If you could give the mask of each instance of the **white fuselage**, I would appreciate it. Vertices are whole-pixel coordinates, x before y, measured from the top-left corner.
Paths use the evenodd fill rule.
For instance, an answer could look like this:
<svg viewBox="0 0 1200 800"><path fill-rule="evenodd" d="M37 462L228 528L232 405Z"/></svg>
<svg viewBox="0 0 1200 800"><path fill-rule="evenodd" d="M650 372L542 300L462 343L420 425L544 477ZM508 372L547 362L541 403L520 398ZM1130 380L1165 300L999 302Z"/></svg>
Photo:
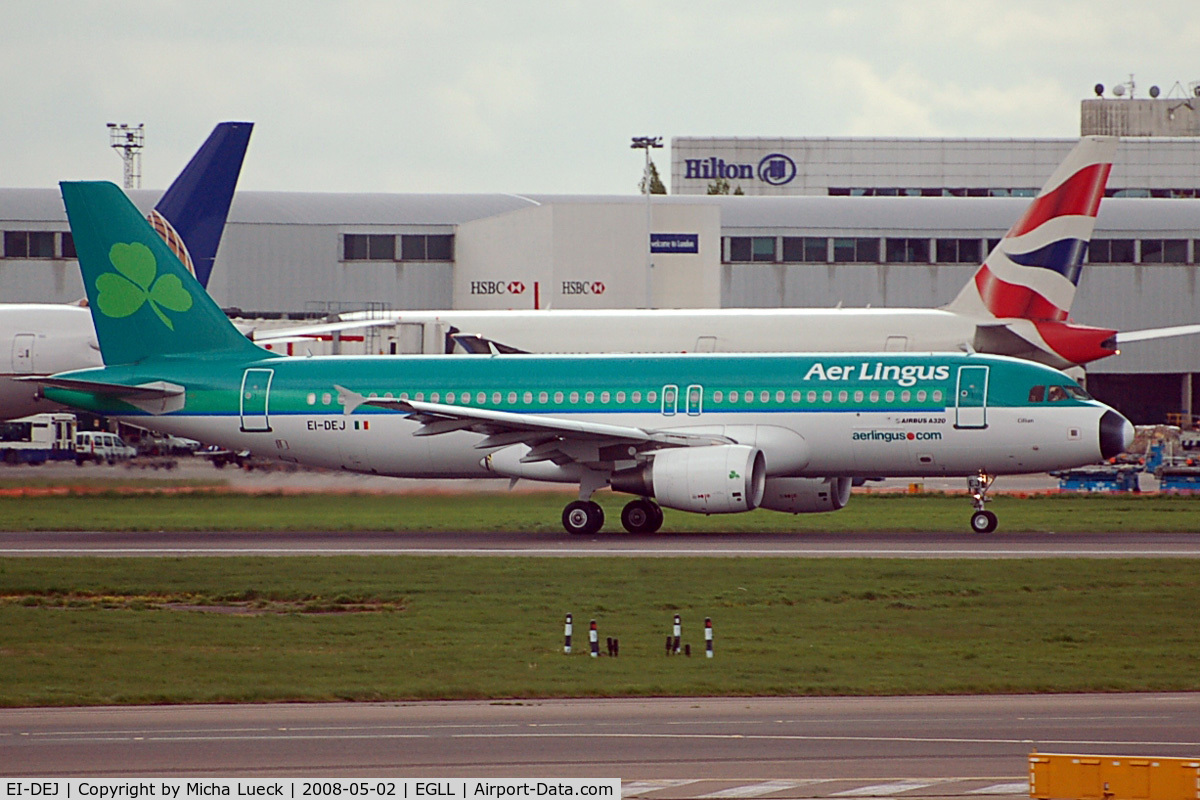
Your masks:
<svg viewBox="0 0 1200 800"><path fill-rule="evenodd" d="M954 407L943 413L837 412L712 414L669 421L658 415L637 414L566 415L562 418L700 434L726 435L742 443L757 444L765 453L768 476L848 476L877 477L964 476L983 471L993 474L1022 474L1077 466L1102 460L1098 429L1106 407L1098 404L1080 407L988 408L986 429L956 428ZM348 417L339 413L271 415L269 432L242 432L238 417L169 415L152 419L154 429L238 450L247 449L258 456L311 466L406 478L471 478L498 477L483 465L484 456L503 448L479 448L483 435L462 430L433 436L414 436L420 425L400 414L358 411ZM146 417L130 417L126 421L146 427ZM573 483L572 475L564 473L562 480Z"/></svg>
<svg viewBox="0 0 1200 800"><path fill-rule="evenodd" d="M473 335L526 352L545 353L800 352L866 351L901 352L961 351L970 347L975 337L977 320L964 315L939 309L802 308L742 309L629 309L541 311L516 310L496 311L387 311L383 316L396 326L401 352L445 353L445 337L453 328L460 335ZM341 315L346 321L381 317L376 312ZM403 325L423 326L413 333L399 331Z"/></svg>
<svg viewBox="0 0 1200 800"><path fill-rule="evenodd" d="M60 410L65 407L38 398L38 384L17 379L101 366L102 362L90 311L85 307L57 304L2 304L0 308L0 419L13 419L37 413Z"/></svg>

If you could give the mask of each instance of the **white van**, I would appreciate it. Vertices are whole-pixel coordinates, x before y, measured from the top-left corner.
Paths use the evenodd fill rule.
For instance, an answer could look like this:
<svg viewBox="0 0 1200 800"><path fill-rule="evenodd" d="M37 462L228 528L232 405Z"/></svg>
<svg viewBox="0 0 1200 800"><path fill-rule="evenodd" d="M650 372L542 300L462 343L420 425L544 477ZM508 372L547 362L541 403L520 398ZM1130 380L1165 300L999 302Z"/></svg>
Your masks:
<svg viewBox="0 0 1200 800"><path fill-rule="evenodd" d="M111 464L117 461L134 457L136 453L136 449L125 442L116 434L100 431L85 431L76 433L75 442L75 458L76 464L81 466L88 460L94 461L98 464L106 461Z"/></svg>

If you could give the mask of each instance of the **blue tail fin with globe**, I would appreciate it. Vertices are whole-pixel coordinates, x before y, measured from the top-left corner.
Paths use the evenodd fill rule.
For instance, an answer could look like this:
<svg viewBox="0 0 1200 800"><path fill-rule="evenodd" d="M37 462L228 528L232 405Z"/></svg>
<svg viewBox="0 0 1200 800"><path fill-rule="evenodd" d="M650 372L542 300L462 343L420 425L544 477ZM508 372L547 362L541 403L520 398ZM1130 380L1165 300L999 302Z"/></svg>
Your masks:
<svg viewBox="0 0 1200 800"><path fill-rule="evenodd" d="M118 187L109 182L62 182L61 189L104 362L108 365L131 364L156 356L197 356L235 353L247 358L268 358L272 356L241 335L199 283Z"/></svg>

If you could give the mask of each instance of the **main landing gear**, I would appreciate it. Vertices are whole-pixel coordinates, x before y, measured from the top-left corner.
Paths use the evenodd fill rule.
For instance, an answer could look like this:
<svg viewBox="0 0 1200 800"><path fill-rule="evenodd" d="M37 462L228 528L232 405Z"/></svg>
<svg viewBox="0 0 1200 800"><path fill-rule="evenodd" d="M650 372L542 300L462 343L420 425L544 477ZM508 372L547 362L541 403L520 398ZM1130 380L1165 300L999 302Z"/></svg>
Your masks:
<svg viewBox="0 0 1200 800"><path fill-rule="evenodd" d="M590 500L578 500L570 503L564 509L562 516L562 523L568 533L580 535L590 535L598 532L604 523L605 517L603 509L596 503Z"/></svg>
<svg viewBox="0 0 1200 800"><path fill-rule="evenodd" d="M567 504L562 515L562 523L568 533L579 535L591 535L597 533L604 524L605 518L603 509L592 500L578 500ZM621 520L623 526L629 533L642 534L654 533L659 530L663 522L664 516L660 507L649 499L639 498L628 503L622 511Z"/></svg>
<svg viewBox="0 0 1200 800"><path fill-rule="evenodd" d="M978 475L968 478L968 487L975 510L971 518L971 528L974 533L990 533L996 530L998 523L996 514L984 509L984 505L992 499L987 494L995 477L990 475L981 469Z"/></svg>
<svg viewBox="0 0 1200 800"><path fill-rule="evenodd" d="M622 525L628 532L638 534L646 534L653 533L659 530L663 522L664 517L662 509L655 503L646 498L639 498L630 502L624 507L621 517Z"/></svg>

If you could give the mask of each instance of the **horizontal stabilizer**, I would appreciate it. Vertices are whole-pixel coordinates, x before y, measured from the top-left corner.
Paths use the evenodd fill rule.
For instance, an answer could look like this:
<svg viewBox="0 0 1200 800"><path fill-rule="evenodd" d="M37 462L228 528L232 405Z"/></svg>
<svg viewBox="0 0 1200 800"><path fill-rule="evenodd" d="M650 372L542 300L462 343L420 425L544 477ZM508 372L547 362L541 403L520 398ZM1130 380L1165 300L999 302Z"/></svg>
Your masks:
<svg viewBox="0 0 1200 800"><path fill-rule="evenodd" d="M186 392L185 387L164 381L157 381L136 385L129 385L79 379L47 377L29 379L43 386L52 387L122 400L144 411L155 414L168 413L184 409Z"/></svg>
<svg viewBox="0 0 1200 800"><path fill-rule="evenodd" d="M74 391L85 392L96 395L125 399L135 398L142 399L159 399L185 394L185 387L163 381L159 381L133 386L129 385L79 379L48 377L17 378L32 381L42 385Z"/></svg>

